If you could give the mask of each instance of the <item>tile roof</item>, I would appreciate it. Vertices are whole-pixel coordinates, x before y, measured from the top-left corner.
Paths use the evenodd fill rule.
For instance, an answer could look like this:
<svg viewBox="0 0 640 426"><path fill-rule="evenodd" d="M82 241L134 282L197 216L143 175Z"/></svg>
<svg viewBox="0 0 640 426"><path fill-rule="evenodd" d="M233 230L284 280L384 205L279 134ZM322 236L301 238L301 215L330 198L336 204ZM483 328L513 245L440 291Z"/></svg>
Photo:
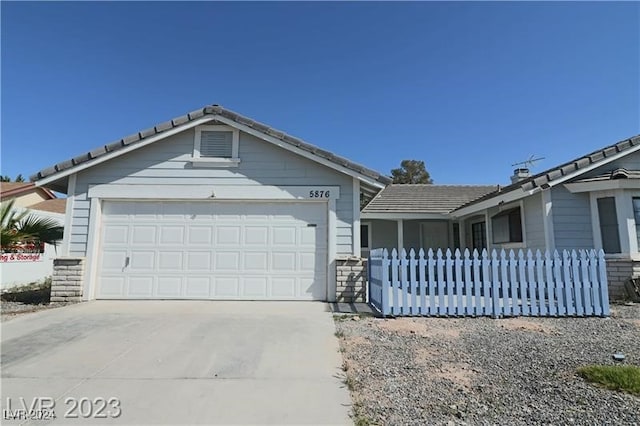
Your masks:
<svg viewBox="0 0 640 426"><path fill-rule="evenodd" d="M57 213L65 214L66 210L66 198L57 198L43 201L35 204L28 207L28 209L45 211Z"/></svg>
<svg viewBox="0 0 640 426"><path fill-rule="evenodd" d="M592 182L613 180L624 179L640 179L640 170L628 170L624 168L619 168L617 169L600 175L574 181L575 182Z"/></svg>
<svg viewBox="0 0 640 426"><path fill-rule="evenodd" d="M386 184L391 182L390 178L347 159L315 146L295 137L222 107L216 104L207 106L184 115L162 123L150 128L128 136L42 170L30 177L32 181L36 181L93 160L107 154L135 144L148 138L157 135L208 115L224 117L239 124L244 125L322 158L376 180L381 183Z"/></svg>
<svg viewBox="0 0 640 426"><path fill-rule="evenodd" d="M556 167L544 171L528 178L507 186L501 187L499 191L495 191L458 207L459 208L465 207L491 198L497 195L517 189L528 191L546 184L549 184L567 175L593 165L603 162L612 156L629 150L640 145L640 134L587 154Z"/></svg>
<svg viewBox="0 0 640 426"><path fill-rule="evenodd" d="M496 191L497 185L488 186L484 185L445 185L423 184L391 184L384 189L361 211L365 213L447 213L464 204L483 196L488 193Z"/></svg>
<svg viewBox="0 0 640 426"><path fill-rule="evenodd" d="M4 199L7 197L14 197L23 194L38 190L44 191L46 195L51 198L55 198L55 195L46 188L37 188L34 183L30 182L0 182L0 198Z"/></svg>

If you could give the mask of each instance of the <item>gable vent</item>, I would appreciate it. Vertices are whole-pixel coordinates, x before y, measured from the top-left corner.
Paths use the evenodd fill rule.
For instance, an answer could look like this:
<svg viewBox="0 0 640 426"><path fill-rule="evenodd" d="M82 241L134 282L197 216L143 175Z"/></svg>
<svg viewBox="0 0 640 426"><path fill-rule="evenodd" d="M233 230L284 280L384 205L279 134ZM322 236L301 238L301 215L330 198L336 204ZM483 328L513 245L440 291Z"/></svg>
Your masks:
<svg viewBox="0 0 640 426"><path fill-rule="evenodd" d="M203 157L226 158L232 158L232 145L233 147L232 139L233 133L230 131L202 131L200 145L200 156Z"/></svg>

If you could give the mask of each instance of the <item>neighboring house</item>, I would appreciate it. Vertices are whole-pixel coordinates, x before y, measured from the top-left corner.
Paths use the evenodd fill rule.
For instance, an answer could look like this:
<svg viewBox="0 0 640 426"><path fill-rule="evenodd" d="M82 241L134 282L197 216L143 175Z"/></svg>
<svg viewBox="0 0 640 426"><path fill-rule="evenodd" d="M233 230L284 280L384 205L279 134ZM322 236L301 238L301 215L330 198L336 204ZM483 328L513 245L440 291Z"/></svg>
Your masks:
<svg viewBox="0 0 640 426"><path fill-rule="evenodd" d="M613 297L625 296L625 282L640 275L640 136L635 136L532 176L527 169L516 169L510 185L503 187L451 187L427 188L423 186L390 186L378 194L363 210L361 217L364 225L368 223L372 231L367 242L373 247L424 247L494 249L538 249L542 250L587 249L603 249L607 258L610 292Z"/></svg>
<svg viewBox="0 0 640 426"><path fill-rule="evenodd" d="M54 245L46 244L43 251L37 250L27 253L0 253L0 288L4 289L12 286L25 284L43 279L53 274L53 259L59 254ZM35 186L35 183L0 182L0 198L4 203L14 199L14 208L19 211L26 209L30 210L30 214L53 219L63 225L66 199L58 198L48 189Z"/></svg>
<svg viewBox="0 0 640 426"><path fill-rule="evenodd" d="M29 207L35 204L48 200L56 198L55 194L47 188L39 187L33 183L27 182L0 182L0 198L3 202L11 200L14 200L14 207Z"/></svg>
<svg viewBox="0 0 640 426"><path fill-rule="evenodd" d="M352 300L363 296L346 270L362 273L361 264L353 265L349 257L360 256L360 198L371 198L391 181L388 177L214 104L142 131L41 171L32 178L38 186L67 194L65 233L61 250L60 271L54 269L54 284L63 286L65 291L53 290L52 301L85 299L226 299L285 300Z"/></svg>

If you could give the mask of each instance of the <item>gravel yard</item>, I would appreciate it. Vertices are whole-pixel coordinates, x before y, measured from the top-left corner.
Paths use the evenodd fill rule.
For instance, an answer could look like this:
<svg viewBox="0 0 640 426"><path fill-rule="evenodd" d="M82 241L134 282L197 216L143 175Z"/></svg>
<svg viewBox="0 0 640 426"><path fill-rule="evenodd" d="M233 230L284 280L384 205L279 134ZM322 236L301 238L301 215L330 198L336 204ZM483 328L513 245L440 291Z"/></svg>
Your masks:
<svg viewBox="0 0 640 426"><path fill-rule="evenodd" d="M640 425L640 397L599 388L578 377L575 372L578 367L590 364L613 364L612 355L619 351L626 355L626 363L640 366L640 304L630 305L612 305L612 318L517 318L496 320L488 318L466 318L460 319L422 318L379 319L368 317L336 317L337 334L340 338L347 377L346 381L352 392L356 424L398 425L402 424L469 425L594 425Z"/></svg>
<svg viewBox="0 0 640 426"><path fill-rule="evenodd" d="M1 312L0 319L2 321L6 321L14 318L21 315L46 309L56 308L61 305L38 304L38 305L15 302L1 301L0 312Z"/></svg>

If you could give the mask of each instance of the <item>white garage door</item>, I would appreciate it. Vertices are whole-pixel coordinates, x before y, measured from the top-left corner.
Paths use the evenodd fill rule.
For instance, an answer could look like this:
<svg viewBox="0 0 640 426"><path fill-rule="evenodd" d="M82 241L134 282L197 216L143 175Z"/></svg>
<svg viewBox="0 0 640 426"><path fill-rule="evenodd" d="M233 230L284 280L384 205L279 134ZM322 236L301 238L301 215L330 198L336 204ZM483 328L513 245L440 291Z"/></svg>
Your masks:
<svg viewBox="0 0 640 426"><path fill-rule="evenodd" d="M283 203L229 202L127 202L105 201L103 207L97 297L104 299L220 299L273 300L326 300L327 212L326 204L314 202Z"/></svg>

